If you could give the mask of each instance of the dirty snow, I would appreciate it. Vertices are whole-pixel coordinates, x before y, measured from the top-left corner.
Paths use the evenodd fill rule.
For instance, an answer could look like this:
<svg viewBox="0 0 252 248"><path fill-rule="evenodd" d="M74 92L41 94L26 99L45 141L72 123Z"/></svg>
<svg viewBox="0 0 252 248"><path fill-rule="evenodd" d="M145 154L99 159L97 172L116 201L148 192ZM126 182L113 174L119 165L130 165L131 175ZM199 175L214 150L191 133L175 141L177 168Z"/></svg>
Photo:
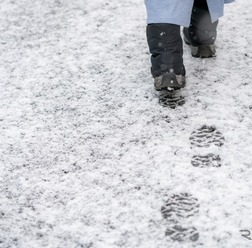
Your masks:
<svg viewBox="0 0 252 248"><path fill-rule="evenodd" d="M145 9L143 1L137 0L114 1L60 0L0 0L0 72L1 76L0 119L0 247L37 248L41 247L58 248L119 248L165 248L190 247L243 248L252 247L252 241L242 236L241 229L252 231L252 90L251 86L252 38L252 2L243 0L226 6L226 15L220 20L217 47L218 56L214 59L202 60L191 57L189 49L185 45L184 60L187 71L187 87L183 90L187 103L173 111L159 106L149 69L150 65L148 49L145 36ZM170 194L186 192L197 198L200 205L199 213L190 224L199 230L199 239L196 243L174 241L164 235L168 224L162 217L160 209ZM196 168L191 165L191 159L198 151L190 146L189 140L191 133L203 125L214 125L223 135L226 141L221 148L209 147L223 159L221 168Z"/></svg>

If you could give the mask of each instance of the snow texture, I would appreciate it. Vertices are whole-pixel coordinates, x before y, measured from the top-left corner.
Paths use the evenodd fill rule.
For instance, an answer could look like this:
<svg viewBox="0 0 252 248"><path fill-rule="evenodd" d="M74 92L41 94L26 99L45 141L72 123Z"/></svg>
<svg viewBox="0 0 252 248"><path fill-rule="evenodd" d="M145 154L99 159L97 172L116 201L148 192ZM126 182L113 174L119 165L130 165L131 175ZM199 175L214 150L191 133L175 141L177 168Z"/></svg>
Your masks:
<svg viewBox="0 0 252 248"><path fill-rule="evenodd" d="M217 248L243 248L252 247L249 233L252 229L252 92L251 84L252 40L252 2L245 0L238 0L233 4L226 6L226 15L220 20L217 43L217 58L199 59L191 57L189 48L184 45L184 60L187 71L187 86L182 90L186 100L186 104L173 110L159 106L149 69L150 62L145 33L145 11L144 2L139 0L111 1L97 0L93 1L81 0L0 0L0 72L1 76L0 113L0 248L7 248L119 248L188 248L192 247ZM197 200L199 206L196 214L189 218L185 217L177 221L180 227L173 227L173 231L187 227L198 232L197 241L175 240L167 234L171 224L167 218L163 218L161 208L180 195L188 195ZM225 137L223 146L191 147L190 135L205 125L214 127ZM191 164L192 157L204 154L213 154L221 158L221 167L196 167Z"/></svg>

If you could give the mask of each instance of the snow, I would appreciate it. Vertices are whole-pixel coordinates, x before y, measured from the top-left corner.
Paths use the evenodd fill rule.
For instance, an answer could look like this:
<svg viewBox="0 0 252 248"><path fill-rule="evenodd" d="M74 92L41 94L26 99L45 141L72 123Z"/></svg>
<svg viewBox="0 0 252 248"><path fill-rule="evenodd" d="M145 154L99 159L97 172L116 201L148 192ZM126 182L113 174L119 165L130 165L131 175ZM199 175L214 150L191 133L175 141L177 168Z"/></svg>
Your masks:
<svg viewBox="0 0 252 248"><path fill-rule="evenodd" d="M252 108L251 95L252 21L251 17L252 5L249 1L241 0L226 6L225 16L220 20L217 42L217 58L201 60L192 58L188 46L184 47L184 60L187 71L187 85L183 92L186 98L186 105L173 110L159 106L149 69L150 63L145 34L145 9L143 1L137 0L116 1L56 0L33 1L25 0L2 0L0 7L0 67L1 79L0 114L0 247L34 248L39 247L60 248L64 247L107 248L127 247L136 248L217 247L215 248L252 247L252 242L241 235L240 229L252 230L252 179ZM197 242L176 242L165 236L167 222L161 215L161 208L167 198L173 193L187 192L197 198L200 204L199 214L192 221L185 219L185 225L194 225L201 236ZM226 143L221 147L210 147L209 151L220 154L223 165L219 168L196 168L191 165L191 157L197 153L199 148L191 148L189 140L191 133L203 125L214 125L223 135Z"/></svg>

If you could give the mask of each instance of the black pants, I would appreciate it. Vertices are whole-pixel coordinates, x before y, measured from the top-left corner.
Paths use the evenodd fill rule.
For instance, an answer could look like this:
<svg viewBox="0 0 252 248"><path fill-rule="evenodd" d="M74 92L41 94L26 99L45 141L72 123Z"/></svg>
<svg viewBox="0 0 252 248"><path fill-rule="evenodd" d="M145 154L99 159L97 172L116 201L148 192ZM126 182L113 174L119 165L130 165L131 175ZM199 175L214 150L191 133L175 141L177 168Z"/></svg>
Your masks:
<svg viewBox="0 0 252 248"><path fill-rule="evenodd" d="M208 8L207 1L205 0L194 0L194 7L197 7L203 9L208 10Z"/></svg>

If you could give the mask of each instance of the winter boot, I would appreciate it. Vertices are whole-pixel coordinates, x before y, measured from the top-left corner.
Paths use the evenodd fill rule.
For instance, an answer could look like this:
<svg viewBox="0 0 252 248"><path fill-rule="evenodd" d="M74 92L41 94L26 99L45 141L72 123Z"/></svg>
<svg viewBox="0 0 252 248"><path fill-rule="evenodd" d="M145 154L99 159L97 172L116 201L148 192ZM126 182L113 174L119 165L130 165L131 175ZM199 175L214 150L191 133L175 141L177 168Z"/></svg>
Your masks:
<svg viewBox="0 0 252 248"><path fill-rule="evenodd" d="M192 12L191 18L191 22L189 28L184 28L183 31L184 36L184 40L189 46L190 44L191 52L193 57L207 58L215 56L216 52L214 43L216 39L217 33L217 29L218 21L212 23L206 0L195 0Z"/></svg>
<svg viewBox="0 0 252 248"><path fill-rule="evenodd" d="M182 39L180 35L180 26L172 24L148 24L147 27L147 39L151 55L151 72L154 79L154 85L156 90L160 92L159 96L159 100L160 104L164 106L168 106L174 108L178 105L184 105L184 97L182 97L180 93L180 89L184 87L186 82L185 77L186 72L183 63L183 48Z"/></svg>

